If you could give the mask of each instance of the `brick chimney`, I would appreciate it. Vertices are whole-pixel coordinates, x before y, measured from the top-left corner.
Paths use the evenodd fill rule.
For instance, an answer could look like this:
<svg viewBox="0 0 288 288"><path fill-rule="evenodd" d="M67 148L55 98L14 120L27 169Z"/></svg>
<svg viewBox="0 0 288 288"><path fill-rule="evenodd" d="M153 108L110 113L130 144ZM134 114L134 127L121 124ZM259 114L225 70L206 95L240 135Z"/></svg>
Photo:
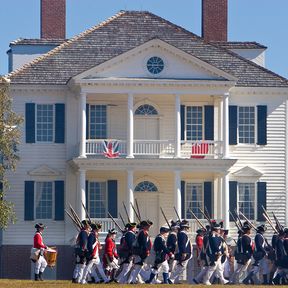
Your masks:
<svg viewBox="0 0 288 288"><path fill-rule="evenodd" d="M41 0L41 39L65 39L66 23L66 0Z"/></svg>
<svg viewBox="0 0 288 288"><path fill-rule="evenodd" d="M213 41L227 41L227 37L228 15L228 0L202 0L202 36L206 42Z"/></svg>

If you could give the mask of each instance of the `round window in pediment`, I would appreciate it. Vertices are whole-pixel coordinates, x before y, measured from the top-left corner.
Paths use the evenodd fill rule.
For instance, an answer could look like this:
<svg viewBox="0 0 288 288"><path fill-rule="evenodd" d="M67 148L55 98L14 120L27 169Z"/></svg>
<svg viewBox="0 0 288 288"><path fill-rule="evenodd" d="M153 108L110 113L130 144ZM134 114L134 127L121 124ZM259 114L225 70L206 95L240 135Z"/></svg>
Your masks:
<svg viewBox="0 0 288 288"><path fill-rule="evenodd" d="M150 73L155 75L158 74L163 71L164 67L164 62L160 57L154 56L150 58L149 58L147 62L147 68Z"/></svg>

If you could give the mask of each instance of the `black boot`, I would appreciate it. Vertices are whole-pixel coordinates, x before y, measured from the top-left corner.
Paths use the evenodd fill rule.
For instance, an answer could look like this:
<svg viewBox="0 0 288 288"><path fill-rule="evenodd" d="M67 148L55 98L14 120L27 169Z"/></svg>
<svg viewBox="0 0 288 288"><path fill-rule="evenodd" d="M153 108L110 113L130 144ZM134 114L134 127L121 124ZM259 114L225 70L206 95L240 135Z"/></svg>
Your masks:
<svg viewBox="0 0 288 288"><path fill-rule="evenodd" d="M39 276L39 274L35 274L35 281L40 281Z"/></svg>
<svg viewBox="0 0 288 288"><path fill-rule="evenodd" d="M39 279L40 281L44 281L43 276L43 272L39 272Z"/></svg>
<svg viewBox="0 0 288 288"><path fill-rule="evenodd" d="M266 274L264 275L263 276L263 285L268 285L268 275Z"/></svg>
<svg viewBox="0 0 288 288"><path fill-rule="evenodd" d="M280 282L281 276L282 275L278 274L272 279L272 285L280 285Z"/></svg>

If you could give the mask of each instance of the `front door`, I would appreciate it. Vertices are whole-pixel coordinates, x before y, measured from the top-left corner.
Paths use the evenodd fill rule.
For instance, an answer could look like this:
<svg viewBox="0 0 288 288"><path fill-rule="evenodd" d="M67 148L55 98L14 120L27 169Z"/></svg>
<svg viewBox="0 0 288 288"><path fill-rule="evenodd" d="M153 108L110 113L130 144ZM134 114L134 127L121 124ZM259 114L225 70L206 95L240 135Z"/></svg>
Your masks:
<svg viewBox="0 0 288 288"><path fill-rule="evenodd" d="M158 117L152 116L147 115L149 116L141 116L135 117L134 134L134 138L138 140L159 140L159 121Z"/></svg>
<svg viewBox="0 0 288 288"><path fill-rule="evenodd" d="M151 227L150 228L150 233L149 233L152 238L155 238L159 233L159 202L158 195L153 195L153 192L135 192L134 195L135 199L137 199L138 204L141 216L141 220L145 220L149 219L153 222L153 226Z"/></svg>

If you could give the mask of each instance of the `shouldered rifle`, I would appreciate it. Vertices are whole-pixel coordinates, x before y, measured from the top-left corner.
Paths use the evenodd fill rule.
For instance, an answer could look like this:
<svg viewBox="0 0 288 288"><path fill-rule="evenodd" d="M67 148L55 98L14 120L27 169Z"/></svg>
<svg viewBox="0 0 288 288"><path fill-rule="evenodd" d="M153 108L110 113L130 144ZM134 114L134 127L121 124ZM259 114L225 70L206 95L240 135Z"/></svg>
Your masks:
<svg viewBox="0 0 288 288"><path fill-rule="evenodd" d="M118 229L119 231L123 233L124 231L125 230L120 227L120 226L115 220L112 215L108 212L108 216L113 222Z"/></svg>
<svg viewBox="0 0 288 288"><path fill-rule="evenodd" d="M89 214L88 211L82 201L82 205L85 211L87 217L89 221L89 224L93 223L92 222Z"/></svg>
<svg viewBox="0 0 288 288"><path fill-rule="evenodd" d="M188 209L193 217L194 217L197 223L198 223L200 227L204 229L206 232L206 228L205 227L198 218L192 210L193 209L188 208Z"/></svg>
<svg viewBox="0 0 288 288"><path fill-rule="evenodd" d="M237 209L235 209L234 212L236 216L237 220L238 219L240 227L241 229L243 226L243 225L240 218L238 212L237 214Z"/></svg>
<svg viewBox="0 0 288 288"><path fill-rule="evenodd" d="M211 220L206 214L199 206L198 208L199 210L204 217L209 223L211 226L212 228L212 221Z"/></svg>
<svg viewBox="0 0 288 288"><path fill-rule="evenodd" d="M275 233L279 234L279 232L277 230L273 225L273 224L270 219L266 214L267 213L263 213L263 216L274 231Z"/></svg>
<svg viewBox="0 0 288 288"><path fill-rule="evenodd" d="M272 214L274 219L276 223L277 229L279 232L281 229L281 225L279 221L273 211L272 210Z"/></svg>
<svg viewBox="0 0 288 288"><path fill-rule="evenodd" d="M177 217L180 222L181 220L181 219L175 206L173 207Z"/></svg>
<svg viewBox="0 0 288 288"><path fill-rule="evenodd" d="M205 213L210 220L211 222L211 217L208 210L206 206L204 208Z"/></svg>
<svg viewBox="0 0 288 288"><path fill-rule="evenodd" d="M141 219L136 210L133 204L132 203L131 201L130 204L134 212L136 217L137 217L138 221L141 222Z"/></svg>
<svg viewBox="0 0 288 288"><path fill-rule="evenodd" d="M160 210L170 230L171 230L171 226L161 206L160 209Z"/></svg>
<svg viewBox="0 0 288 288"><path fill-rule="evenodd" d="M138 215L139 215L140 220L141 218L140 209L139 208L137 199L135 197L135 202L137 210Z"/></svg>
<svg viewBox="0 0 288 288"><path fill-rule="evenodd" d="M231 214L231 217L235 224L238 230L241 230L241 228L237 222L237 221L234 216L232 212L229 210L228 209L230 216Z"/></svg>
<svg viewBox="0 0 288 288"><path fill-rule="evenodd" d="M82 230L83 226L82 223L80 219L70 203L69 204L70 210L72 215L77 223L78 223Z"/></svg>
<svg viewBox="0 0 288 288"><path fill-rule="evenodd" d="M127 218L128 222L131 223L131 222L126 206L124 202L123 203L124 208Z"/></svg>
<svg viewBox="0 0 288 288"><path fill-rule="evenodd" d="M255 231L257 231L257 227L244 215L240 210L239 213L247 222Z"/></svg>
<svg viewBox="0 0 288 288"><path fill-rule="evenodd" d="M65 209L66 210L64 210L71 220L75 226L78 232L79 231L81 230L81 227L79 225L70 213Z"/></svg>
<svg viewBox="0 0 288 288"><path fill-rule="evenodd" d="M121 214L119 212L119 216L122 222L122 223L124 226L125 228L125 223L123 218Z"/></svg>

